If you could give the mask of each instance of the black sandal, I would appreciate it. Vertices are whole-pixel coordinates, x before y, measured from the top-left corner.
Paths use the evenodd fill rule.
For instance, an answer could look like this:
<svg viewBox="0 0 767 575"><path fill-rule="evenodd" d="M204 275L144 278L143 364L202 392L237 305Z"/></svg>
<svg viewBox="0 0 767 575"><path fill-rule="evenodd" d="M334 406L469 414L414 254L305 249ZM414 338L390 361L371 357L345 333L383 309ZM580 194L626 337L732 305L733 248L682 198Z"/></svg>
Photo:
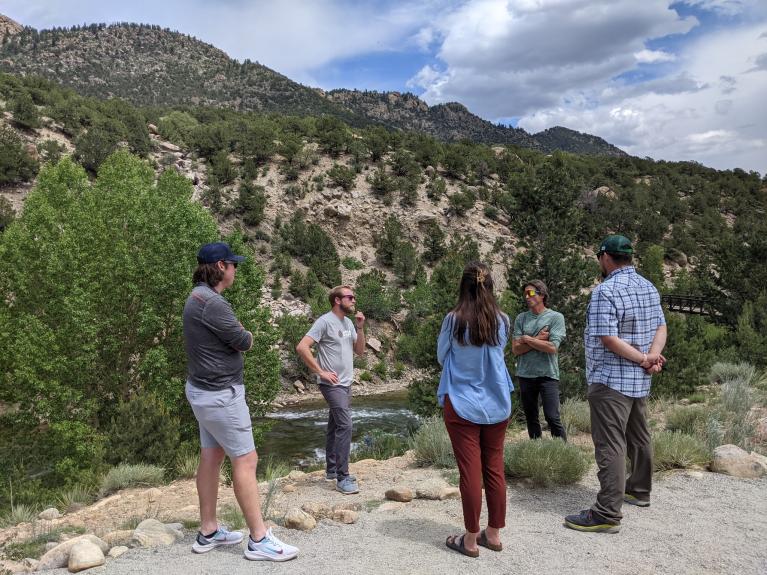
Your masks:
<svg viewBox="0 0 767 575"><path fill-rule="evenodd" d="M469 557L476 558L479 556L479 550L472 551L464 547L464 535L453 535L447 537L446 542L446 546L449 548Z"/></svg>
<svg viewBox="0 0 767 575"><path fill-rule="evenodd" d="M493 551L500 552L503 548L502 544L494 544L489 542L487 538L485 530L482 530L478 538L477 543L478 545L489 549Z"/></svg>

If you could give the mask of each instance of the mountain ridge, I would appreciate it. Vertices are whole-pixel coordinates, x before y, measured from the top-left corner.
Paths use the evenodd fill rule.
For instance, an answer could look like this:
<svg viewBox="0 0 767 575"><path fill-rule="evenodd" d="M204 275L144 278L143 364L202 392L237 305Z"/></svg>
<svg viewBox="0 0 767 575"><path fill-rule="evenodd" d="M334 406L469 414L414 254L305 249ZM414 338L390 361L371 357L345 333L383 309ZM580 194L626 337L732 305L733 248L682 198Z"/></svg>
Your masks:
<svg viewBox="0 0 767 575"><path fill-rule="evenodd" d="M598 137L569 130L557 132L558 137L538 137L518 128L496 125L472 113L462 104L455 102L430 106L413 94L394 92L372 92L342 89L326 91L305 86L259 63L232 59L222 50L189 35L155 25L130 23L98 24L41 30L23 26L0 14L0 71L24 75L38 75L65 85L84 95L105 98L119 97L143 106L207 105L245 111L299 115L333 115L354 126L379 124L388 128L422 132L446 141L470 140L488 144L512 144L543 151L560 150L594 155L625 156L625 152Z"/></svg>

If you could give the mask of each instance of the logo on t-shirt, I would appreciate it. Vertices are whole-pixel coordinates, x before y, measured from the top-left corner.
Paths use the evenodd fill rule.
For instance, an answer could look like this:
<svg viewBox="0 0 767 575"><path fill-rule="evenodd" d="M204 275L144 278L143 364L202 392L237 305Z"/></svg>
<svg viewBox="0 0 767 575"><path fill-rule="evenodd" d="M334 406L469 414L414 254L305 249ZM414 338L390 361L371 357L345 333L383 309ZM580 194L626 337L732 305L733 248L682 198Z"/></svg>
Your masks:
<svg viewBox="0 0 767 575"><path fill-rule="evenodd" d="M347 338L351 337L351 331L349 330L344 330L346 331L339 330L338 333L339 338Z"/></svg>

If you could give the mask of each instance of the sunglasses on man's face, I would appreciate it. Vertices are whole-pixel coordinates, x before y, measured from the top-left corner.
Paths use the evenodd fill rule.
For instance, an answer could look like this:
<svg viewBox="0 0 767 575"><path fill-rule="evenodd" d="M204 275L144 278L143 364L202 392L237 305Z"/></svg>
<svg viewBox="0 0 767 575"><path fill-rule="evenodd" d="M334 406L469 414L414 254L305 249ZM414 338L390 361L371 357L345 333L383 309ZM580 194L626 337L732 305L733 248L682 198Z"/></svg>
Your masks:
<svg viewBox="0 0 767 575"><path fill-rule="evenodd" d="M356 299L354 295L345 295L341 296L341 299L348 299L351 301L356 301Z"/></svg>
<svg viewBox="0 0 767 575"><path fill-rule="evenodd" d="M528 290L527 289L524 293L524 296L527 298L535 297L538 293L536 290L532 289Z"/></svg>
<svg viewBox="0 0 767 575"><path fill-rule="evenodd" d="M223 263L230 265L231 265L236 269L238 265L238 262L234 262L226 261Z"/></svg>

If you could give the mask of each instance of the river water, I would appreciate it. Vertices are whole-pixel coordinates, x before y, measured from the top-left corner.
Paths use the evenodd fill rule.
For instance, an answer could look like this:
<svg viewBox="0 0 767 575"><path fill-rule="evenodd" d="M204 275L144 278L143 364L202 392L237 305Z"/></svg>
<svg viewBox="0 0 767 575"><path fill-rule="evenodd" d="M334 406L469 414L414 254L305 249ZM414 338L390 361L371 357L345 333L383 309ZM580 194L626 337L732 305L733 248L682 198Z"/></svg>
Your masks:
<svg viewBox="0 0 767 575"><path fill-rule="evenodd" d="M271 425L258 449L260 457L270 456L276 459L287 461L293 465L304 466L324 462L325 452L325 431L328 415L327 405L321 397L319 400L288 407L279 410L268 415L266 419ZM418 424L418 417L408 408L407 393L405 390L385 394L369 396L352 397L353 446L364 439L365 435L375 430L407 436Z"/></svg>

